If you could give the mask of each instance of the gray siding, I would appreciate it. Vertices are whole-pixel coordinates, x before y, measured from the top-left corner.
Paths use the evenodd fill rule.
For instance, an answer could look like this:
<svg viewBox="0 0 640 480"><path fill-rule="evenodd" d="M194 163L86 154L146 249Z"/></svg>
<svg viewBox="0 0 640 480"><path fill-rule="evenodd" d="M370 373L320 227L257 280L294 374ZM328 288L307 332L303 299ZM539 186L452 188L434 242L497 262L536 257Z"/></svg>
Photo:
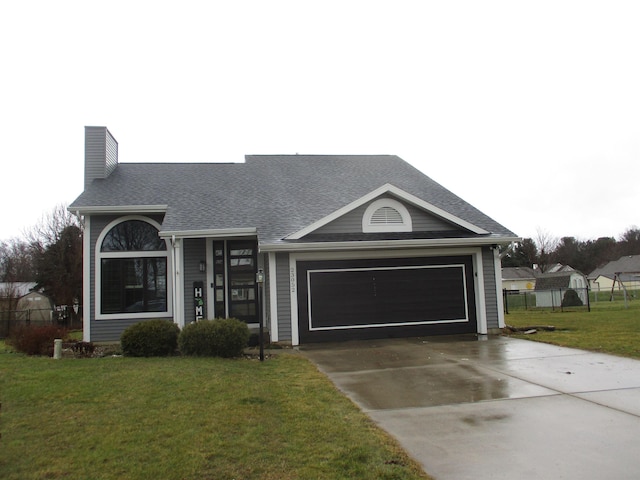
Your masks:
<svg viewBox="0 0 640 480"><path fill-rule="evenodd" d="M362 232L362 219L365 212L372 201L353 210L313 232L315 234L331 234L354 233ZM413 231L419 232L456 230L456 227L412 205L402 202L407 209L411 216L413 227ZM382 196L373 201L383 198L399 199L388 196Z"/></svg>
<svg viewBox="0 0 640 480"><path fill-rule="evenodd" d="M483 274L485 293L485 299L487 318L487 328L492 329L499 328L498 319L498 305L496 295L496 280L494 264L494 256L492 251L490 248L484 247L482 250L483 270Z"/></svg>
<svg viewBox="0 0 640 480"><path fill-rule="evenodd" d="M210 315L206 310L207 294L207 285L206 272L200 272L199 267L200 261L206 260L206 241L203 237L202 239L183 239L184 264L183 268L184 290L184 314L185 324L195 321L195 302L193 292L193 282L201 281L203 285L203 297L205 308L204 315L205 319L209 318L213 318L213 311Z"/></svg>
<svg viewBox="0 0 640 480"><path fill-rule="evenodd" d="M118 143L108 130L104 127L88 127L85 127L85 172L84 185L85 189L94 179L101 178L106 178L116 167L118 163Z"/></svg>
<svg viewBox="0 0 640 480"><path fill-rule="evenodd" d="M286 253L276 253L277 310L277 314L279 341L291 341L292 337L291 326L291 303L289 263L289 255Z"/></svg>
<svg viewBox="0 0 640 480"><path fill-rule="evenodd" d="M122 331L131 325L140 321L140 319L128 319L124 317L111 320L96 320L95 315L96 310L95 299L96 274L95 263L96 249L100 247L96 245L99 236L107 225L120 217L115 215L107 216L91 216L90 229L90 293L91 308L84 310L84 314L89 316L91 324L91 341L96 342L102 342L119 341ZM161 224L162 216L148 216Z"/></svg>

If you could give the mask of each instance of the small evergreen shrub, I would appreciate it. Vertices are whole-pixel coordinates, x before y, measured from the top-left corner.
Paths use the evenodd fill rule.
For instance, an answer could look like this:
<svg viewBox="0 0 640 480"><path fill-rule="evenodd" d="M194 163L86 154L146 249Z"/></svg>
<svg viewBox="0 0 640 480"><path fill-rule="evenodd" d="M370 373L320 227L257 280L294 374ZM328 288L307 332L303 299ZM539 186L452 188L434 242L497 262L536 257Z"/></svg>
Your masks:
<svg viewBox="0 0 640 480"><path fill-rule="evenodd" d="M180 330L178 326L171 321L159 319L154 319L137 323L125 329L120 338L122 351L125 356L144 357L173 355L177 347L177 341Z"/></svg>
<svg viewBox="0 0 640 480"><path fill-rule="evenodd" d="M27 326L21 327L12 333L7 342L17 351L30 355L42 355L53 356L54 342L55 339L65 339L68 334L67 330L56 325L46 325L44 326Z"/></svg>
<svg viewBox="0 0 640 480"><path fill-rule="evenodd" d="M565 293L562 302L562 307L583 306L583 303L576 291L572 289L568 289Z"/></svg>
<svg viewBox="0 0 640 480"><path fill-rule="evenodd" d="M203 320L186 325L181 332L178 339L178 344L180 352L185 355L202 356L217 356L227 358L236 357L242 355L244 349L248 344L250 334L246 323L234 318Z"/></svg>

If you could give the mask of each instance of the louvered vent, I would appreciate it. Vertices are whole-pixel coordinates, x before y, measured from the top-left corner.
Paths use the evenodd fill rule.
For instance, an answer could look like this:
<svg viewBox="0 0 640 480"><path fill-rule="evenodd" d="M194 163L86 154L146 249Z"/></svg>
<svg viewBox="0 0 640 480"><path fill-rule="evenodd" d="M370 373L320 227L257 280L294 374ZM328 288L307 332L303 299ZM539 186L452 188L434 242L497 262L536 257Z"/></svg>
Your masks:
<svg viewBox="0 0 640 480"><path fill-rule="evenodd" d="M373 225L394 225L403 224L403 218L399 211L391 207L386 206L377 209L371 217L370 224Z"/></svg>

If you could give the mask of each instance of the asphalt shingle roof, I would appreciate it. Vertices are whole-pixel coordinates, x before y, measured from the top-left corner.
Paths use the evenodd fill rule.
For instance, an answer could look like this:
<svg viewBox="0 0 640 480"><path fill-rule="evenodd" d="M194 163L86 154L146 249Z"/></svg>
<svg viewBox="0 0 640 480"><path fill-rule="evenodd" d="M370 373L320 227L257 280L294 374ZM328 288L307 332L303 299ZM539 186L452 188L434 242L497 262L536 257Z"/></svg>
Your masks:
<svg viewBox="0 0 640 480"><path fill-rule="evenodd" d="M587 278L594 280L600 276L604 276L613 279L615 273L625 273L634 272L637 274L640 270L640 255L628 255L622 257L617 260L608 263L602 267L596 269L589 274ZM625 275L623 279L633 279L633 276ZM635 278L637 278L636 274Z"/></svg>
<svg viewBox="0 0 640 480"><path fill-rule="evenodd" d="M533 268L527 267L503 267L502 270L502 280L523 280L534 279L538 276L536 272Z"/></svg>
<svg viewBox="0 0 640 480"><path fill-rule="evenodd" d="M489 232L491 237L515 237L515 234L434 181L400 158L392 155L247 155L245 163L120 163L108 178L93 181L79 197L71 204L70 208L146 205L168 205L161 231L165 232L241 228L257 228L261 243L273 243L319 220L387 183L407 192Z"/></svg>

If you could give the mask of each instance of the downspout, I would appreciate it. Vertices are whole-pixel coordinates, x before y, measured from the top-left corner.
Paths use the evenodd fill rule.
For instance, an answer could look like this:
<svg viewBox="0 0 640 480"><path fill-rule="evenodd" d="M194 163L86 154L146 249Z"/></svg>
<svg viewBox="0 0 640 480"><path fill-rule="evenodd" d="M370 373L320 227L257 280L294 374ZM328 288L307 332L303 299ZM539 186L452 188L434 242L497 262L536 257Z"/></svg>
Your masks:
<svg viewBox="0 0 640 480"><path fill-rule="evenodd" d="M171 235L171 240L172 266L172 273L173 277L172 288L172 303L173 315L174 323L176 323L177 303L176 287L177 287L178 276L176 258L176 247L175 249L176 240L175 235Z"/></svg>

